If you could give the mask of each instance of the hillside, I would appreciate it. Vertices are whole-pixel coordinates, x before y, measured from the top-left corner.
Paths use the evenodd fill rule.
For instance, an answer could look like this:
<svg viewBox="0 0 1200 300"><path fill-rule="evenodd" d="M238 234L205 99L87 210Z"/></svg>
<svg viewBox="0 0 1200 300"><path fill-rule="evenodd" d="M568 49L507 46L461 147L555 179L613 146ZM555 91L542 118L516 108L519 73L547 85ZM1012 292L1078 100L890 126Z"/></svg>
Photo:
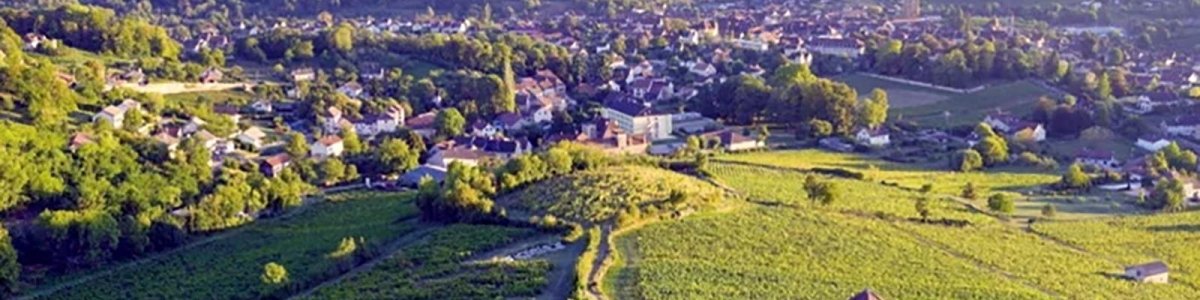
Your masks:
<svg viewBox="0 0 1200 300"><path fill-rule="evenodd" d="M1086 295L1109 299L1187 299L1199 292L1189 272L1195 268L1196 251L1182 245L1195 234L1188 225L1194 214L1123 218L1116 222L1102 216L1094 221L1062 222L1038 222L1032 233L1009 221L963 207L968 203L950 196L958 175L910 166L879 164L873 176L879 180L899 182L900 188L869 181L824 177L838 185L841 197L827 207L808 202L802 184L809 173L800 168L836 165L858 171L852 162L878 163L869 159L839 154L825 154L825 159L810 159L822 153L765 153L723 157L711 166L715 179L761 204L729 213L704 214L679 221L654 223L615 238L616 248L624 260L605 280L606 293L624 299L699 298L783 298L830 299L847 297L867 287L890 299L1051 299ZM1171 263L1173 284L1159 285L1134 284L1120 276L1124 266L1159 259ZM967 178L1011 190L1030 189L1041 182L1037 174L974 173ZM935 188L931 197L904 187L928 181L946 188ZM921 197L930 197L930 217L924 221L915 207Z"/></svg>
<svg viewBox="0 0 1200 300"><path fill-rule="evenodd" d="M714 202L722 198L722 191L712 185L687 176L654 167L623 165L581 172L553 178L540 182L500 199L507 206L579 221L597 222L613 218L623 209L636 204L642 211L651 206L661 210L683 208L667 202L674 192L682 193L690 206Z"/></svg>

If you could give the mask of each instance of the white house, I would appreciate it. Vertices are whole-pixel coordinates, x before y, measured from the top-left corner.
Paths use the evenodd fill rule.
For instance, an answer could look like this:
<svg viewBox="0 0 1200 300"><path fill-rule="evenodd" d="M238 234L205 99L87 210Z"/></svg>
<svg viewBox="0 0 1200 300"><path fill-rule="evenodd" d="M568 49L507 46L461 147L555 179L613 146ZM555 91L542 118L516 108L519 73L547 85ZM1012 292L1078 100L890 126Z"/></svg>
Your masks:
<svg viewBox="0 0 1200 300"><path fill-rule="evenodd" d="M343 126L352 126L358 135L370 137L383 133L389 133L394 132L405 124L405 114L402 108L397 107L393 107L382 113L371 113L365 114L360 118L355 118L346 115L339 109L335 107L331 107L327 109L327 115L324 126L327 132L339 132Z"/></svg>
<svg viewBox="0 0 1200 300"><path fill-rule="evenodd" d="M820 37L814 39L806 44L808 49L812 52L820 54L851 58L857 58L865 53L865 48L862 42L856 39L848 38L836 38Z"/></svg>
<svg viewBox="0 0 1200 300"><path fill-rule="evenodd" d="M118 105L105 107L102 111L93 116L93 122L96 122L100 120L105 120L111 124L115 128L121 128L126 114L129 110L140 110L141 106L139 102L127 99Z"/></svg>
<svg viewBox="0 0 1200 300"><path fill-rule="evenodd" d="M701 78L708 78L716 75L717 71L713 65L703 61L695 61L697 62L692 62L687 65L690 73L695 75Z"/></svg>
<svg viewBox="0 0 1200 300"><path fill-rule="evenodd" d="M764 145L755 139L738 133L733 130L725 130L704 135L707 138L714 138L720 141L721 145L726 151L731 152L742 151L756 149L763 147Z"/></svg>
<svg viewBox="0 0 1200 300"><path fill-rule="evenodd" d="M1169 283L1169 269L1167 265L1160 261L1153 262L1139 265L1129 266L1125 268L1125 276L1132 280L1143 283Z"/></svg>
<svg viewBox="0 0 1200 300"><path fill-rule="evenodd" d="M1172 141L1163 137L1159 136L1144 136L1137 139L1136 145L1140 148L1150 152L1156 152L1170 145Z"/></svg>
<svg viewBox="0 0 1200 300"><path fill-rule="evenodd" d="M314 157L320 158L340 156L344 150L344 144L341 137L334 135L328 135L313 142L310 148L310 154Z"/></svg>
<svg viewBox="0 0 1200 300"><path fill-rule="evenodd" d="M862 128L855 133L855 140L860 144L875 147L883 147L890 144L890 134L883 128L872 129Z"/></svg>
<svg viewBox="0 0 1200 300"><path fill-rule="evenodd" d="M1106 150L1101 150L1083 149L1076 156L1076 162L1088 166L1104 170L1114 170L1121 167L1121 161L1116 156L1114 152Z"/></svg>
<svg viewBox="0 0 1200 300"><path fill-rule="evenodd" d="M605 106L602 112L602 117L615 122L627 133L633 135L644 134L652 140L658 140L670 138L673 130L671 114L667 113L656 112L649 103L645 103L635 99L631 99L624 95L614 94L605 101Z"/></svg>

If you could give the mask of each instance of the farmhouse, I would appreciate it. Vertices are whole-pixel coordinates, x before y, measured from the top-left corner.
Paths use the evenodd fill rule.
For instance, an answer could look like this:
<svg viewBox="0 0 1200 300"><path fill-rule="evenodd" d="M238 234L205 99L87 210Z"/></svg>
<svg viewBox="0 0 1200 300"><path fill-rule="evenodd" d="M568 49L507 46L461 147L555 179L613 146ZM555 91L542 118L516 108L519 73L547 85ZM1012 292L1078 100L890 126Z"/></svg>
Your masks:
<svg viewBox="0 0 1200 300"><path fill-rule="evenodd" d="M131 100L124 100L121 104L114 106L107 106L93 117L93 122L96 122L100 120L104 120L110 123L115 128L121 128L126 114L130 110L140 109L141 106L139 102Z"/></svg>
<svg viewBox="0 0 1200 300"><path fill-rule="evenodd" d="M344 150L344 143L341 137L334 135L328 135L313 142L310 148L310 152L313 157L321 158L330 157L336 157L341 155Z"/></svg>
<svg viewBox="0 0 1200 300"><path fill-rule="evenodd" d="M1076 162L1084 165L1093 167L1104 170L1112 170L1120 167L1120 162L1113 151L1101 150L1083 149L1076 156Z"/></svg>
<svg viewBox="0 0 1200 300"><path fill-rule="evenodd" d="M1143 283L1169 283L1169 270L1167 265L1161 261L1157 261L1139 265L1129 266L1125 268L1125 276L1132 280Z"/></svg>
<svg viewBox="0 0 1200 300"><path fill-rule="evenodd" d="M260 171L268 177L275 177L291 164L291 158L287 153L282 153L266 158L260 165Z"/></svg>
<svg viewBox="0 0 1200 300"><path fill-rule="evenodd" d="M858 130L855 136L855 141L862 145L874 147L882 147L890 144L890 135L885 128L881 128L873 129L863 128Z"/></svg>
<svg viewBox="0 0 1200 300"><path fill-rule="evenodd" d="M251 127L243 131L237 135L236 139L240 142L254 149L262 148L263 142L267 134L258 126L251 126Z"/></svg>

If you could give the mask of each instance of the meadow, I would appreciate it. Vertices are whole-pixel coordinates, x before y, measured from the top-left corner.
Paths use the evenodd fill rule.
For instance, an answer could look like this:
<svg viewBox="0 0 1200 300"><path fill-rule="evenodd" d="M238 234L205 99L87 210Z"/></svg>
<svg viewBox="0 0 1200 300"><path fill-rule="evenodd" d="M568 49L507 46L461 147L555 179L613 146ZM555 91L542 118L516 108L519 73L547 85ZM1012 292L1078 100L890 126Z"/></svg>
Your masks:
<svg viewBox="0 0 1200 300"><path fill-rule="evenodd" d="M492 262L466 263L475 255L535 234L533 230L497 226L460 224L447 226L436 230L425 240L407 246L372 269L320 290L305 299L486 299L536 296L547 283L546 275L550 269L550 264L544 260L509 262Z"/></svg>
<svg viewBox="0 0 1200 300"><path fill-rule="evenodd" d="M419 226L415 221L418 213L410 194L392 194L356 193L330 196L338 200L316 204L299 213L283 218L253 223L243 230L204 244L165 254L113 273L109 273L45 296L45 299L251 299L279 297L334 276L354 265L361 256L330 257L344 238L361 238L365 243L360 249L382 244L416 230ZM286 284L268 285L260 280L264 264L274 261L287 269L289 280Z"/></svg>
<svg viewBox="0 0 1200 300"><path fill-rule="evenodd" d="M884 89L888 94L890 107L894 109L925 105L935 103L949 99L957 94L949 92L925 87L890 81L858 74L852 74L834 77L834 80L845 83L855 89L860 97L867 97L875 89Z"/></svg>
<svg viewBox="0 0 1200 300"><path fill-rule="evenodd" d="M1032 111L1036 102L1039 98L1053 93L1033 83L1026 81L1018 81L991 86L974 93L956 95L945 100L929 104L906 107L897 107L889 112L889 119L896 121L911 121L926 126L945 127L968 126L980 123L987 114L999 110L1017 115L1026 115ZM944 112L950 112L950 117L946 117Z"/></svg>

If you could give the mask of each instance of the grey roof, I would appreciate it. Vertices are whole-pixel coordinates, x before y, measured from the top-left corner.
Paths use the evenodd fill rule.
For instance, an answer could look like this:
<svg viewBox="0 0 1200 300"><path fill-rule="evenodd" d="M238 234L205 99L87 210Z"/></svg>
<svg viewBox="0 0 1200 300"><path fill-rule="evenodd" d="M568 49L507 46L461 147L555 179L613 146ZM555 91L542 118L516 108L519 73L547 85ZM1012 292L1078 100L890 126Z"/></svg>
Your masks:
<svg viewBox="0 0 1200 300"><path fill-rule="evenodd" d="M399 179L400 183L414 186L419 184L422 178L429 176L434 182L441 183L445 178L446 170L441 168L427 165L423 165L406 173Z"/></svg>
<svg viewBox="0 0 1200 300"><path fill-rule="evenodd" d="M1167 273L1169 269L1165 263L1161 261L1156 261L1148 263L1139 265L1130 266L1126 267L1126 271L1138 271L1139 276L1150 276Z"/></svg>

